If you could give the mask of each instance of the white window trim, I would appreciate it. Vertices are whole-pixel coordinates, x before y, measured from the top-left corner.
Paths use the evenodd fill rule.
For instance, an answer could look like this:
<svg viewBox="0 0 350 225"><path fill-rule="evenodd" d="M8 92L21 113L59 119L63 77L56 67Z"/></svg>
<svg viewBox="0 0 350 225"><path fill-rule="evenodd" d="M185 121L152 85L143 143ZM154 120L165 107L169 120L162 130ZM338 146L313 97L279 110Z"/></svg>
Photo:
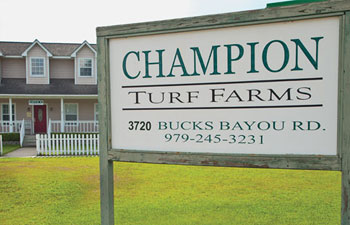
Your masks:
<svg viewBox="0 0 350 225"><path fill-rule="evenodd" d="M93 58L78 58L78 77L85 78L90 78L94 77L94 62ZM80 67L81 69L80 64L81 60L91 60L91 75L89 76L81 76L80 71Z"/></svg>
<svg viewBox="0 0 350 225"><path fill-rule="evenodd" d="M79 120L79 104L77 103L64 103L64 121L67 122L78 122ZM66 120L66 105L77 105L77 120L73 121L74 120Z"/></svg>
<svg viewBox="0 0 350 225"><path fill-rule="evenodd" d="M45 57L30 57L29 61L30 75L32 77L46 77L46 62ZM44 74L42 75L33 75L32 72L32 59L43 59L43 63L44 61L43 65L44 69L43 67Z"/></svg>
<svg viewBox="0 0 350 225"><path fill-rule="evenodd" d="M9 105L9 103L1 103L1 116L0 121L3 122L4 122L3 117L3 105ZM17 110L16 107L16 103L12 103L14 106L15 112L11 112L14 113L14 118L13 122L16 121L16 114ZM9 122L8 120L7 122Z"/></svg>
<svg viewBox="0 0 350 225"><path fill-rule="evenodd" d="M94 122L98 122L96 119L96 115L98 104L99 103L94 103Z"/></svg>

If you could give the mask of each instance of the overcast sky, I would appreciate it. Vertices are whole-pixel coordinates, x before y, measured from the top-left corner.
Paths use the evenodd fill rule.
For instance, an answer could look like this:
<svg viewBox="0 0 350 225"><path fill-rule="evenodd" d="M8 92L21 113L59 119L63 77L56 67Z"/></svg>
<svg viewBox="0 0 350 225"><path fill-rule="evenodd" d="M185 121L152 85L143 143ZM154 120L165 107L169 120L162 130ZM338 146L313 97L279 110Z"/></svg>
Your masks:
<svg viewBox="0 0 350 225"><path fill-rule="evenodd" d="M91 43L96 43L95 27L102 26L124 24L178 18L221 13L265 8L266 3L284 1L282 0L177 0L173 1L161 0L128 0L124 1L102 0L61 0L57 1L43 0L0 0L0 41L33 41L35 38L42 42L76 42L80 43L85 40Z"/></svg>

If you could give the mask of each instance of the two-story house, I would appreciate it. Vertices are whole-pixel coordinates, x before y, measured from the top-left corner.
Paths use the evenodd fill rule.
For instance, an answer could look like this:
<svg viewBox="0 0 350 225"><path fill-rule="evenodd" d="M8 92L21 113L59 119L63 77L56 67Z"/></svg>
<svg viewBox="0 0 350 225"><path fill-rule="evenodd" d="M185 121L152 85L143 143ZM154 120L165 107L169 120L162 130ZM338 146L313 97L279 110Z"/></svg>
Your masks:
<svg viewBox="0 0 350 225"><path fill-rule="evenodd" d="M25 133L30 134L53 132L98 132L98 125L97 120L98 116L97 99L97 58L96 46L85 41L79 44L65 43L44 43L37 40L33 42L0 42L0 132L19 132L22 123L25 124Z"/></svg>

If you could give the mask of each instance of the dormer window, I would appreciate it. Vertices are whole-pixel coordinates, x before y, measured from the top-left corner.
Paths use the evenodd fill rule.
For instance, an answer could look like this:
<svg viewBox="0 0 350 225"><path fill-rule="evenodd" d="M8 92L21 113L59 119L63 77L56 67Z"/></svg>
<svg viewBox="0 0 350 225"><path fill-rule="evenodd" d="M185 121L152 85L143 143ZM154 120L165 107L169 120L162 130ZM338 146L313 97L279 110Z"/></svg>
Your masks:
<svg viewBox="0 0 350 225"><path fill-rule="evenodd" d="M45 76L45 62L43 57L32 57L30 63L31 76L34 76L41 77Z"/></svg>
<svg viewBox="0 0 350 225"><path fill-rule="evenodd" d="M80 58L79 61L79 76L84 77L92 77L92 70L93 72L92 61L94 61L90 58Z"/></svg>

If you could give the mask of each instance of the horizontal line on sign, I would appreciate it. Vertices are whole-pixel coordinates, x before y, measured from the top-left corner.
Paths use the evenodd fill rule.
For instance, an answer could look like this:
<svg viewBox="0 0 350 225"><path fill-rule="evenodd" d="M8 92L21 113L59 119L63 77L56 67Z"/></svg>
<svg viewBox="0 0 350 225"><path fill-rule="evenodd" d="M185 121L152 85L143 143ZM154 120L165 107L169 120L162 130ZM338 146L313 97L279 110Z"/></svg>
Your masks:
<svg viewBox="0 0 350 225"><path fill-rule="evenodd" d="M321 107L324 105L320 104L311 104L309 105L283 105L263 106L234 106L224 107L226 106L220 107L169 107L149 108L124 108L121 110L126 111L136 111L155 110L203 110L222 109L260 109L279 108L306 108L317 107Z"/></svg>
<svg viewBox="0 0 350 225"><path fill-rule="evenodd" d="M282 82L301 81L310 81L321 80L324 78L320 77L316 77L314 78L304 78L284 79L264 80L259 80L241 81L221 82L198 83L192 83L172 84L162 84L142 85L136 85L122 86L122 88L139 88L156 87L160 87L179 86L191 86L208 85L212 85L231 84L238 84L257 83L261 83L278 82Z"/></svg>

